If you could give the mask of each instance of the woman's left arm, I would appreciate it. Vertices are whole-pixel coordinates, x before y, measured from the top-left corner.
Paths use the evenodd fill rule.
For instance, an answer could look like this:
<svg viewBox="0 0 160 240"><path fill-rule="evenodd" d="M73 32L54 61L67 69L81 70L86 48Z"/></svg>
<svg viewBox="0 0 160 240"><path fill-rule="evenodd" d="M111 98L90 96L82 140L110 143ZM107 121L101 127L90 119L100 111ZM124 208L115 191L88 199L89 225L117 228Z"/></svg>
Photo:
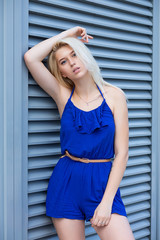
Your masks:
<svg viewBox="0 0 160 240"><path fill-rule="evenodd" d="M101 222L105 222L104 226L105 224L106 226L109 222L111 215L112 206L114 198L119 186L124 174L127 165L128 157L129 132L128 119L128 110L127 105L126 98L123 91L121 89L117 89L119 90L114 91L114 107L113 111L114 113L115 131L114 144L115 156L109 176L106 188L102 199L101 202L95 211L92 221L92 224L95 225L100 226L99 221Z"/></svg>
<svg viewBox="0 0 160 240"><path fill-rule="evenodd" d="M128 114L128 111L126 99L124 94L121 90L119 91L118 91L115 97L114 112L115 132L114 144L115 158L114 158L111 170L107 184L105 192L103 196L102 201L113 204L112 203L116 193L124 174L127 165L128 159L129 138Z"/></svg>

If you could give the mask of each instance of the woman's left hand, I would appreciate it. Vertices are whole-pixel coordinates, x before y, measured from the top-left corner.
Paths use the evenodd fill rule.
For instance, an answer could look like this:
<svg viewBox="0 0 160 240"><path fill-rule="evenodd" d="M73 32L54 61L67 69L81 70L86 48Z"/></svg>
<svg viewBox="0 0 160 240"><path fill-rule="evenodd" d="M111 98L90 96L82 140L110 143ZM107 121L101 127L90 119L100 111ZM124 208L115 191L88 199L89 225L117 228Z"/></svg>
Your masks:
<svg viewBox="0 0 160 240"><path fill-rule="evenodd" d="M91 220L92 228L95 224L95 226L103 226L108 225L109 222L111 217L111 213L112 205L110 204L105 203L107 202L101 202L96 209L95 208L94 214Z"/></svg>

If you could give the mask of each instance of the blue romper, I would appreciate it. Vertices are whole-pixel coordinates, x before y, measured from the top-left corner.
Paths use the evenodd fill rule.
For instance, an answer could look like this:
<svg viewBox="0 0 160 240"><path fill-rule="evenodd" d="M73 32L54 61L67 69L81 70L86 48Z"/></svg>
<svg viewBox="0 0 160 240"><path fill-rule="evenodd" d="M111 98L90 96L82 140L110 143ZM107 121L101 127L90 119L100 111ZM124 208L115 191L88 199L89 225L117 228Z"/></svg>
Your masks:
<svg viewBox="0 0 160 240"><path fill-rule="evenodd" d="M47 191L46 206L46 215L55 218L64 218L84 220L89 221L93 216L95 210L100 203L106 188L113 161L105 162L85 163L73 160L66 156L64 157L60 158L55 167L50 178ZM106 101L98 85L97 86L103 98L101 105L90 111L85 111L80 109L74 105L71 99L74 89L74 87L64 109L61 119L60 139L61 145L61 153L64 154L67 149L71 155L82 158L97 159L108 159L114 157L114 139L115 127L113 114ZM113 201L111 213L117 213L121 215L127 216L124 204L121 198L121 195L119 186Z"/></svg>

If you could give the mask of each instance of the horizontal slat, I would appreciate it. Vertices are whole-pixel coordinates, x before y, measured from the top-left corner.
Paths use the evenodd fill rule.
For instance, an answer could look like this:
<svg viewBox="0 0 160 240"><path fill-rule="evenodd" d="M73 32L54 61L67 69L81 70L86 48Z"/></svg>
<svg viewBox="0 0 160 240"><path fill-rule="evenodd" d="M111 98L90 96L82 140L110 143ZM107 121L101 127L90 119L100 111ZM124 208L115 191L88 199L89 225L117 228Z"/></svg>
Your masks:
<svg viewBox="0 0 160 240"><path fill-rule="evenodd" d="M133 166L138 166L139 165L151 163L151 159L150 156L146 155L142 156L135 156L137 157L133 156L135 157L130 157L127 163L127 165L128 167Z"/></svg>
<svg viewBox="0 0 160 240"><path fill-rule="evenodd" d="M139 156L151 154L151 151L149 145L148 147L142 146L144 147L134 147L136 148L132 147L129 151L129 157L135 156Z"/></svg>
<svg viewBox="0 0 160 240"><path fill-rule="evenodd" d="M128 4L126 0L126 3L124 2L108 0L109 1L101 0L94 0L94 2L91 0L85 0L85 3L92 3L88 6L96 5L94 6L98 7L102 6L104 10L105 8L105 6L107 10L109 6L110 10L111 8L120 10L127 11L131 13L134 13L143 15L152 16L151 11L145 6L152 8L152 3L145 0L146 1L139 0L141 1L136 0L135 3L132 1L130 1L128 0L129 3ZM54 3L50 0L46 0L45 3ZM61 7L62 5L63 7L64 1L61 0L60 3ZM68 0L68 2L72 3L75 1L73 0ZM44 3L44 0L37 0L40 2ZM138 6L136 5L140 5L141 6ZM55 2L57 3L56 0ZM78 0L77 2L79 2ZM143 6L145 7L142 7Z"/></svg>
<svg viewBox="0 0 160 240"><path fill-rule="evenodd" d="M28 130L29 133L34 133L43 132L41 133L46 132L46 133L49 132L59 132L60 130L60 126L61 128L59 121L38 121L34 122L30 121L29 127Z"/></svg>
<svg viewBox="0 0 160 240"><path fill-rule="evenodd" d="M42 229L40 232L38 227L34 229L30 229L29 232L29 240L34 240L36 239L43 240L41 239L46 240L59 240L58 236L57 236L54 227L53 229L53 224L50 224L50 226L46 226L42 227ZM85 229L85 239L88 240L99 240L99 238L94 229L94 228L89 227L91 228ZM41 227L40 228L41 230Z"/></svg>
<svg viewBox="0 0 160 240"><path fill-rule="evenodd" d="M144 193L140 193L128 196L127 197L123 197L123 201L126 206L129 205L138 203L143 202L149 200L150 200L151 197L149 192L142 192Z"/></svg>
<svg viewBox="0 0 160 240"><path fill-rule="evenodd" d="M137 90L137 89L140 90L151 90L152 88L151 83L149 82L140 81L136 81L132 80L133 81L127 80L123 81L117 80L113 80L107 79L106 83L107 82L108 82L116 86L118 86L122 88L123 89L129 89L138 91ZM34 80L29 78L29 82L28 80L29 85L29 89L31 89L31 91L35 92L35 90L37 95L37 90L39 94L39 88L40 88ZM42 94L38 95L35 96L42 96L43 98L43 95L46 99L47 95L49 97L51 97L46 94L44 95L45 94L40 95ZM54 102L53 98L52 101Z"/></svg>
<svg viewBox="0 0 160 240"><path fill-rule="evenodd" d="M41 219L39 216L31 217L30 222L28 228L29 229L37 228L45 226L52 224L52 223L51 219L43 215L42 217L41 215ZM55 228L53 226L53 230L52 233L55 234L56 232Z"/></svg>
<svg viewBox="0 0 160 240"><path fill-rule="evenodd" d="M46 168L44 169L33 169L29 170L28 179L28 181L37 181L43 179L48 179L50 177L53 170L53 168L49 169L51 168ZM124 176L124 177L133 176L137 176L137 182L139 177L138 175L140 175L148 173L152 170L151 169L150 167L146 165L142 166L141 165L137 167L131 167L126 169Z"/></svg>
<svg viewBox="0 0 160 240"><path fill-rule="evenodd" d="M53 225L48 225L50 226L39 227L41 228L29 230L28 236L28 240L30 240L43 239L43 237L47 237L49 234L49 233L53 235L54 233L55 235L55 231L53 231ZM56 240L60 239L56 236L52 236L52 239Z"/></svg>
<svg viewBox="0 0 160 240"><path fill-rule="evenodd" d="M89 224L89 227L86 227L85 230L85 239L88 240L100 240L100 239L97 234L93 227L92 228Z"/></svg>
<svg viewBox="0 0 160 240"><path fill-rule="evenodd" d="M56 144L49 144L44 146L42 145L34 146L30 146L28 152L28 157L34 157L43 156L47 156L53 154L51 155L61 154L61 150L57 141L57 147Z"/></svg>
<svg viewBox="0 0 160 240"><path fill-rule="evenodd" d="M39 217L42 213L40 212L43 208L37 205L37 209L36 207L32 208L31 206L29 212L32 212L28 215L30 215L30 221L29 228L30 230L36 228L42 227L47 225L51 223L52 222L48 219L49 218L42 215L41 218ZM146 227L146 224L151 224L148 222L150 221L144 218L149 218L149 213L146 211L144 211L140 213L135 213L134 215L136 222L135 224L132 220L131 223L131 225L134 230L138 230L142 228L142 227ZM87 232L89 235L90 231L90 230L89 227ZM145 225L141 225L145 223ZM146 222L147 220L147 223Z"/></svg>
<svg viewBox="0 0 160 240"><path fill-rule="evenodd" d="M152 25L152 23L148 18L143 16L140 16L133 14L133 16L130 12L129 14L123 11L123 12L113 10L113 9L104 8L104 6L97 5L95 9L95 6L90 4L89 4L85 1L86 2L76 1L62 1L54 0L54 4L52 0L49 0L45 1L45 5L47 5L47 4L52 7L53 5L57 7L61 7L66 10L68 10L68 9L86 13L91 13L98 16L106 16L106 17L120 20L127 21L138 24L151 25ZM39 0L37 1L43 4L44 2L43 0ZM147 6L149 5L144 5Z"/></svg>
<svg viewBox="0 0 160 240"><path fill-rule="evenodd" d="M96 57L101 57L100 61L98 58L97 61L100 68L101 69L110 68L108 69L125 70L130 71L151 72L151 66L147 64L143 63L138 63L130 62L127 60L131 59L130 60L136 61L136 59L132 59L132 54L128 54L128 56L127 57L122 54L118 56L118 52L117 54L116 52L117 56L111 57L114 55L114 51L112 51L112 54L107 53L106 54L104 50L103 53L100 51L96 52L95 54L95 50L93 55ZM144 59L141 61L145 61ZM128 61L126 62L124 61L126 60ZM104 56L104 59L102 59L103 58ZM126 58L130 58L128 59ZM138 59L138 56L137 57ZM111 58L113 59L110 59Z"/></svg>
<svg viewBox="0 0 160 240"><path fill-rule="evenodd" d="M29 41L29 48L38 43L38 42L50 37L54 36L58 34L62 31L66 30L76 25L76 22L73 26L73 22L67 22L66 26L66 21L58 20L56 20L57 24L53 23L55 22L50 23L46 22L44 18L43 21L39 21L39 19L35 19L37 20L30 20L30 25L29 34L30 38ZM152 40L150 36L138 34L138 33L127 32L122 30L115 30L113 31L109 28L104 31L104 26L103 28L89 25L90 24L85 23L85 29L86 27L88 33L94 37L95 39L104 38L109 39L109 38L117 40L125 41L126 43L131 42L131 45L133 42L138 44L139 43L143 44L142 50L148 46L144 45L147 44L152 45ZM80 23L81 25L83 28L83 23ZM35 39L33 41L32 37L33 38ZM47 29L45 27L46 25Z"/></svg>
<svg viewBox="0 0 160 240"><path fill-rule="evenodd" d="M29 86L28 93L29 101L31 96L32 98L33 96L36 97L41 97L46 98L46 102L48 99L49 95L40 87L36 85L31 85L33 86Z"/></svg>
<svg viewBox="0 0 160 240"><path fill-rule="evenodd" d="M29 170L28 177L28 182L33 181L37 181L45 179L49 179L50 175L51 176L53 169L51 168L46 168L44 169L39 169Z"/></svg>
<svg viewBox="0 0 160 240"><path fill-rule="evenodd" d="M42 238L40 237L40 238L38 238L39 240L59 240L58 236L57 235L55 235L53 237L52 232L51 233L46 234L46 237L44 237ZM149 240L148 238L147 240ZM38 229L37 232L38 232ZM48 234L50 234L48 235ZM39 234L38 235L39 235ZM37 238L36 239L37 239ZM145 240L145 239L144 239Z"/></svg>
<svg viewBox="0 0 160 240"><path fill-rule="evenodd" d="M143 201L145 202L135 203L137 204L127 205L126 207L127 215L131 215L133 218L134 214L142 212L148 210L150 211L150 206L151 208L149 201Z"/></svg>
<svg viewBox="0 0 160 240"><path fill-rule="evenodd" d="M147 210L142 210L144 211L140 211L135 213L131 215L128 215L129 222L132 223L145 219L150 218L150 212Z"/></svg>
<svg viewBox="0 0 160 240"><path fill-rule="evenodd" d="M36 110L38 109L31 110L30 108L28 118L29 121L47 121L60 120L59 114L57 109L55 110L49 110L45 109L41 110L41 109Z"/></svg>
<svg viewBox="0 0 160 240"><path fill-rule="evenodd" d="M94 39L90 42L87 45L91 52L94 57L105 57L105 56L110 59L116 59L123 60L124 63L127 64L125 61L134 61L138 63L141 62L151 63L152 61L151 57L148 54L153 52L150 46L144 44L142 48L141 44L135 43L123 42L123 45L119 39L118 44L117 41L112 39L112 40L105 41L105 44L101 43L101 39L96 39L98 38ZM99 40L101 44L97 47L95 46L98 44L98 40ZM101 48L103 48L103 51L101 51Z"/></svg>
<svg viewBox="0 0 160 240"><path fill-rule="evenodd" d="M38 121L34 122L30 121L29 128L29 133L33 133L44 132L59 132L60 130L60 126L59 121L42 121ZM129 127L132 128L151 127L151 121L148 119L129 119Z"/></svg>
<svg viewBox="0 0 160 240"><path fill-rule="evenodd" d="M151 139L150 141L150 137L149 139L148 136L151 136L151 129L147 128L133 128L135 129L131 129L129 135L130 139L131 138L130 142L130 146L135 146L133 145L137 146L139 144L142 145L143 144L142 141L150 143ZM143 138L144 135L147 138ZM137 144L134 142L137 141ZM136 138L137 137L139 138ZM132 139L133 138L135 139ZM140 143L141 141L141 144Z"/></svg>
<svg viewBox="0 0 160 240"><path fill-rule="evenodd" d="M36 86L32 86L30 87L29 88L29 108L37 107L37 108L41 107L43 110L44 106L46 108L56 108L57 106L52 98L42 94L42 89ZM145 91L145 89L140 89L137 91L138 90L133 90L133 88L130 89L132 90L125 90L125 94L126 93L128 98L133 98L134 100L134 101L133 101L130 100L129 104L131 101L133 105L135 103L139 103L140 98L141 99L144 99L143 103L144 102L149 103L146 101L144 100L148 99L151 99L151 93L150 95L149 91ZM135 101L136 98L139 101ZM151 106L151 102L150 105L148 106Z"/></svg>
<svg viewBox="0 0 160 240"><path fill-rule="evenodd" d="M137 233L136 231L134 235L136 239L136 240L140 239L141 240L142 238L145 239L143 238L150 235L150 233L149 228L145 228L145 229L137 231Z"/></svg>
<svg viewBox="0 0 160 240"><path fill-rule="evenodd" d="M130 110L128 114L129 118L151 118L151 111L147 110L149 111L145 110L138 111L134 110Z"/></svg>
<svg viewBox="0 0 160 240"><path fill-rule="evenodd" d="M127 176L125 179L123 176L123 179L120 184L120 187L124 187L134 185L132 184L137 184L146 182L150 182L151 178L150 176L149 169L145 169L147 170L147 173L144 174L134 175ZM133 171L132 172L133 174Z"/></svg>
<svg viewBox="0 0 160 240"><path fill-rule="evenodd" d="M56 109L57 107L57 106L53 100L51 99L53 98L33 97L29 97L29 109L35 109L33 108L42 109ZM34 97L37 93L38 95L38 93L37 89L33 89L36 91L32 92L32 93Z"/></svg>
<svg viewBox="0 0 160 240"><path fill-rule="evenodd" d="M29 157L46 156L47 156L51 154L55 154L53 155L61 153L58 142L59 141L55 142L54 143L54 147L53 144L43 145L32 145L29 147L28 156ZM151 152L150 148L146 146L141 146L143 147L135 147L137 148L132 147L129 151L129 156L139 156L147 154L150 154ZM59 148L59 151L56 151L54 150L56 147ZM57 147L56 145L57 143Z"/></svg>
<svg viewBox="0 0 160 240"><path fill-rule="evenodd" d="M122 2L118 1L114 1L96 0L94 2L91 0L85 0L88 2L96 4L101 5L104 7L108 7L129 12L130 12L143 15L152 16L152 12L151 11L150 12L148 8L144 7L144 8L140 6L137 6L137 0L136 1L136 6L134 6L134 2L132 1L128 1L129 3ZM139 5L146 6L146 4L144 2L147 0L143 1L143 5L141 0L138 2L142 4ZM151 2L147 4L147 7L152 7L152 6Z"/></svg>
<svg viewBox="0 0 160 240"><path fill-rule="evenodd" d="M45 167L47 168L52 167L56 165L59 159L60 155L59 154L59 158L58 156L54 156L50 155L52 156L45 156L44 158L44 156L29 158L28 167L28 169L36 169L45 168Z"/></svg>
<svg viewBox="0 0 160 240"><path fill-rule="evenodd" d="M44 191L46 191L48 187L48 180L44 179L43 179L39 181L29 182L28 183L28 194L30 193L34 193Z"/></svg>
<svg viewBox="0 0 160 240"><path fill-rule="evenodd" d="M146 192L150 190L151 188L149 183L145 183L141 184L138 184L123 188L121 188L121 195L123 198L123 200L125 196L126 197L129 195L130 196L134 194ZM128 201L128 200L129 199L125 200Z"/></svg>
<svg viewBox="0 0 160 240"><path fill-rule="evenodd" d="M72 20L73 16L75 22L77 21L82 22L82 19L89 24L95 24L98 28L98 26L103 27L101 26L125 31L139 33L143 34L152 35L152 32L149 27L147 27L144 25L140 25L133 23L121 21L120 18L118 21L113 19L106 18L105 16L99 16L91 14L88 10L88 14L82 13L84 12L79 13L79 11L74 12L68 9L67 12L65 9L61 8L61 16L59 13L59 8L55 6L53 7L45 5L32 2L29 6L30 16L29 20L30 20L34 21L35 17L36 16L32 14L39 14L41 15L41 19L47 15L47 19L50 15L50 17L59 18L67 20Z"/></svg>
<svg viewBox="0 0 160 240"><path fill-rule="evenodd" d="M145 220L137 222L138 223L131 224L133 231L139 231L139 229L141 233L142 229L145 229L150 227L150 221L147 219L145 219ZM148 233L148 231L146 235L147 237Z"/></svg>
<svg viewBox="0 0 160 240"><path fill-rule="evenodd" d="M43 132L41 133L46 132L46 133L49 132L59 132L61 127L59 121L48 121L50 122L46 121L47 122L43 121L39 121L33 122L31 120L29 125L28 132L31 133L36 133L40 132L38 133Z"/></svg>
<svg viewBox="0 0 160 240"><path fill-rule="evenodd" d="M33 134L29 134L29 145L39 145L59 143L60 142L60 138L59 133L53 135L53 133L37 133ZM151 141L150 139L146 137L142 137L143 135L146 136L151 136L151 131L150 131L147 129L143 131L143 129L138 129L134 132L133 130L133 134L131 131L130 137L134 137L134 139L131 139L130 142L129 146L131 147L151 145ZM137 137L139 138L136 138Z"/></svg>
<svg viewBox="0 0 160 240"><path fill-rule="evenodd" d="M153 5L150 0L144 0L146 1L142 0L134 0L134 3L133 0L124 0L127 2L138 5L146 6L152 8L153 6Z"/></svg>
<svg viewBox="0 0 160 240"><path fill-rule="evenodd" d="M151 83L149 82L140 81L136 81L132 80L133 81L128 80L130 81L126 80L124 81L120 80L122 81L118 80L113 80L107 79L106 81L112 84L121 88L126 91L127 90L136 90L137 92L137 88L139 90L143 90L143 91L147 90L151 90L152 88Z"/></svg>
<svg viewBox="0 0 160 240"><path fill-rule="evenodd" d="M61 127L59 123L59 121L30 121L29 128L29 133L36 133L59 132ZM135 136L133 132L132 134L132 128L135 128L135 131L137 131L137 136L143 136L143 133L140 129L140 132L138 132L137 128L144 128L145 130L145 127L151 127L151 121L148 119L137 119L131 118L130 120L129 118L129 123L130 133L130 137ZM149 137L150 133L150 132L147 128L146 130L146 134L147 133ZM141 134L138 134L139 133Z"/></svg>
<svg viewBox="0 0 160 240"><path fill-rule="evenodd" d="M49 156L37 157L29 158L29 164L28 169L38 169L46 167L47 168L55 166L59 160L59 157L62 155L56 156L52 156L53 155ZM150 158L146 155L147 156L140 156L132 158L130 157L127 164L128 167L142 165L151 163L151 162Z"/></svg>
<svg viewBox="0 0 160 240"><path fill-rule="evenodd" d="M30 134L29 133L29 137L28 140L29 138L28 144L31 145L37 145L50 144L59 143L60 141L60 137L58 132L56 135L56 132L53 136L53 133L38 133L32 134L34 133Z"/></svg>
<svg viewBox="0 0 160 240"><path fill-rule="evenodd" d="M30 219L33 217L45 214L46 212L46 208L45 204L36 204L38 205L33 205L29 207L28 215ZM35 224L37 224L36 222Z"/></svg>
<svg viewBox="0 0 160 240"><path fill-rule="evenodd" d="M47 168L55 166L59 160L59 157L62 155L56 156L52 156L46 156L29 158L29 162L28 169L38 169L46 167ZM146 164L151 163L151 159L147 155L145 156L140 156L132 158L130 157L128 162L127 165L128 167L142 165Z"/></svg>
<svg viewBox="0 0 160 240"><path fill-rule="evenodd" d="M137 167L135 167L135 166L127 168L125 172L124 177L131 176L137 176L137 178L139 177L137 175L141 174L148 173L151 171L151 168L147 165L142 166L140 165Z"/></svg>
<svg viewBox="0 0 160 240"><path fill-rule="evenodd" d="M114 71L109 69L107 70L103 70L102 73L102 77L107 80L107 79L111 79L128 80L132 80L136 81L134 80L143 81L151 81L152 79L150 73L140 72L133 72L135 71L131 72L126 70L127 71L117 70L119 71L115 70Z"/></svg>
<svg viewBox="0 0 160 240"><path fill-rule="evenodd" d="M40 192L31 194L29 194L28 198L29 196L28 201L28 206L36 205L39 204L47 202L46 201L46 193L44 191Z"/></svg>
<svg viewBox="0 0 160 240"><path fill-rule="evenodd" d="M146 99L142 100L138 100L140 99L134 100L136 99L133 100L129 99L128 106L129 109L135 109L133 108L138 109L143 109L144 107L144 109L148 108L146 109L150 108L151 109L152 108L152 104L150 100L144 100ZM128 94L128 98L130 95L131 94Z"/></svg>
<svg viewBox="0 0 160 240"><path fill-rule="evenodd" d="M129 127L130 129L133 128L150 127L151 127L151 123L150 119L136 119L132 118L134 119L129 119Z"/></svg>

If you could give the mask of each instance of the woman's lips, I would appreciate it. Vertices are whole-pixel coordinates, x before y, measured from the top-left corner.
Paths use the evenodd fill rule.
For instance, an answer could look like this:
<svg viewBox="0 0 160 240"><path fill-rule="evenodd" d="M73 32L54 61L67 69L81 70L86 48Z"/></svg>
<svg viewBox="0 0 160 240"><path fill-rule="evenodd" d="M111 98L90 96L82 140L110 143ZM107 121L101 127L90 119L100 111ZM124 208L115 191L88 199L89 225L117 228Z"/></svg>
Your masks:
<svg viewBox="0 0 160 240"><path fill-rule="evenodd" d="M79 72L80 71L80 67L76 67L73 71L75 73Z"/></svg>

